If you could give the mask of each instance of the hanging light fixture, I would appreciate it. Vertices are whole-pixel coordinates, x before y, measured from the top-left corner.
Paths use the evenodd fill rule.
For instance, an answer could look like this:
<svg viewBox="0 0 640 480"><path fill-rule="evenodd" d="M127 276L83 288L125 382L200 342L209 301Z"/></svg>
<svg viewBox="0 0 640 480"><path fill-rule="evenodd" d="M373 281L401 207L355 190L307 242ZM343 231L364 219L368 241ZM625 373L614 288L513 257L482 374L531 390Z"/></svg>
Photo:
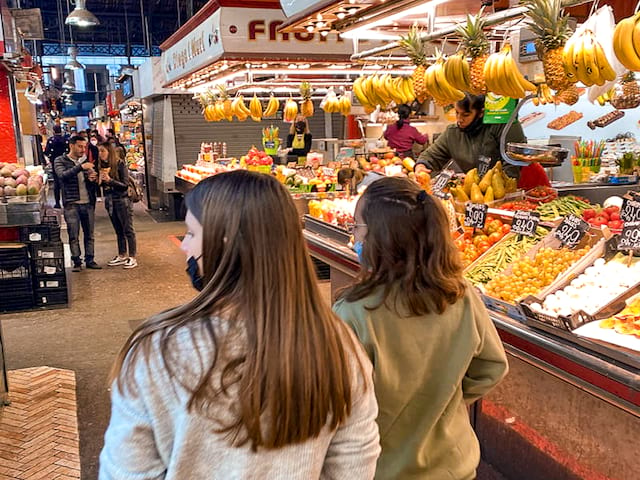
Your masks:
<svg viewBox="0 0 640 480"><path fill-rule="evenodd" d="M96 26L100 24L100 22L96 16L89 11L86 7L86 0L76 0L75 4L75 8L67 17L65 21L65 25L72 25L80 27Z"/></svg>
<svg viewBox="0 0 640 480"><path fill-rule="evenodd" d="M77 59L77 48L72 46L68 48L68 52L69 60L65 66L65 69L72 70L84 69L85 68Z"/></svg>
<svg viewBox="0 0 640 480"><path fill-rule="evenodd" d="M72 77L71 72L66 71L68 72L65 72L65 81L63 85L62 84L62 89L66 91L69 90L75 90L75 84Z"/></svg>

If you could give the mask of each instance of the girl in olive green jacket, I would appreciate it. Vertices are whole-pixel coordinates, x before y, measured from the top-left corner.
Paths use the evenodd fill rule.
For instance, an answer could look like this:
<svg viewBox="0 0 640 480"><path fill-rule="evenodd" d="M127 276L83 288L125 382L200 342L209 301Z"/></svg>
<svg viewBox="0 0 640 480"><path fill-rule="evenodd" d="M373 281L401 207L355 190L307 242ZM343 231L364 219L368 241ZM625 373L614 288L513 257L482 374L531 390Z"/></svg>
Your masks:
<svg viewBox="0 0 640 480"><path fill-rule="evenodd" d="M337 314L350 325L365 348L374 366L374 382L379 408L378 422L382 451L377 466L376 479L403 480L407 479L450 480L474 479L480 458L479 443L470 424L467 406L491 390L507 373L507 360L502 344L483 304L471 285L464 280L459 255L450 236L447 217L439 201L408 180L390 177L379 180L368 187L356 207L354 235L363 268L356 284L344 292L334 307Z"/></svg>

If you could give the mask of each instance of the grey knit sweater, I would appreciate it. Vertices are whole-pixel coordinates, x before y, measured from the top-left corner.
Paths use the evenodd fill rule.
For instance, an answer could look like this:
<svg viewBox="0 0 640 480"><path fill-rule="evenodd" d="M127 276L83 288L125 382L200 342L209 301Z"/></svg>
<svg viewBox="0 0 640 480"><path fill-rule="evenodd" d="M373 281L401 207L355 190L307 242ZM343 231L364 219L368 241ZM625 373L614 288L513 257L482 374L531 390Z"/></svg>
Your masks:
<svg viewBox="0 0 640 480"><path fill-rule="evenodd" d="M110 423L105 435L105 444L100 457L100 480L139 480L156 479L189 480L209 479L224 480L257 479L266 480L310 480L315 479L358 480L373 479L380 450L378 430L375 420L378 412L372 381L371 364L363 352L359 353L365 372L364 378L359 378L354 389L352 412L347 422L334 431L323 430L317 438L278 450L259 450L254 454L248 446L238 448L230 446L226 436L213 432L217 425L207 418L186 410L188 394L163 366L159 354L159 342L155 339L148 364L138 360L134 366L136 392L121 391L114 385L112 389L112 411ZM173 339L170 348L177 361L180 378L189 384L211 360L213 352L203 333L202 323L182 328ZM196 354L196 348L205 355ZM219 352L223 358L227 354ZM221 412L228 411L223 406Z"/></svg>

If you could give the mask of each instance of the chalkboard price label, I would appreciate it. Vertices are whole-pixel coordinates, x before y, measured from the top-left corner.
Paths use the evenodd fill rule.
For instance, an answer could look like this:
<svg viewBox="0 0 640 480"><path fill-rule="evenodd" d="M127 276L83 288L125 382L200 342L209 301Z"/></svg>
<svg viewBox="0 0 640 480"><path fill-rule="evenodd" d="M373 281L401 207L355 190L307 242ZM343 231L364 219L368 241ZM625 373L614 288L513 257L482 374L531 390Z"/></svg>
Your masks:
<svg viewBox="0 0 640 480"><path fill-rule="evenodd" d="M636 221L634 222L626 222L620 235L618 239L617 248L619 250L636 250L640 249L640 221Z"/></svg>
<svg viewBox="0 0 640 480"><path fill-rule="evenodd" d="M490 157L484 156L479 156L478 159L478 175L480 179L482 179L490 169L491 159Z"/></svg>
<svg viewBox="0 0 640 480"><path fill-rule="evenodd" d="M636 222L640 221L640 202L635 196L633 197L637 199L632 200L624 197L620 213L620 217L622 221L629 222Z"/></svg>
<svg viewBox="0 0 640 480"><path fill-rule="evenodd" d="M589 228L589 223L574 215L567 215L562 221L555 231L555 237L564 245L570 248L573 248L578 245Z"/></svg>
<svg viewBox="0 0 640 480"><path fill-rule="evenodd" d="M514 233L527 236L535 236L538 225L540 221L540 213L531 211L518 210L514 212L511 230Z"/></svg>
<svg viewBox="0 0 640 480"><path fill-rule="evenodd" d="M480 228L480 229L484 228L486 221L488 209L488 205L482 204L467 203L465 206L465 217L464 222L465 226L469 227Z"/></svg>
<svg viewBox="0 0 640 480"><path fill-rule="evenodd" d="M451 170L444 170L438 174L435 179L432 188L433 192L441 192L447 185L455 173Z"/></svg>

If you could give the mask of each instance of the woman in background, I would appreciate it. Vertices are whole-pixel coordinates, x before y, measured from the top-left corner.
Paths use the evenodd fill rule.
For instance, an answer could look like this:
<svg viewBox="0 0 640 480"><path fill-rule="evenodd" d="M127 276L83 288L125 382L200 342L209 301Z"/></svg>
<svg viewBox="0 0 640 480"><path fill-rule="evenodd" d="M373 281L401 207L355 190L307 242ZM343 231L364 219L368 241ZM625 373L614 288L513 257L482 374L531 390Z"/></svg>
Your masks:
<svg viewBox="0 0 640 480"><path fill-rule="evenodd" d="M303 116L299 115L292 124L286 140L286 147L289 149L288 156L295 156L298 163L305 163L307 155L311 149L312 139L307 119Z"/></svg>
<svg viewBox="0 0 640 480"><path fill-rule="evenodd" d="M118 157L110 143L106 142L99 145L98 152L100 163L100 185L102 186L105 198L105 205L117 236L118 254L108 262L108 266L121 266L125 269L132 269L138 266L136 257L137 253L137 242L133 222L133 205L128 195L129 177L128 169L124 161Z"/></svg>
<svg viewBox="0 0 640 480"><path fill-rule="evenodd" d="M189 277L200 293L186 304L151 317L134 332L120 352L113 373L112 414L100 460L100 479L204 479L372 480L380 449L376 422L377 408L371 380L371 365L354 336L322 300L293 199L275 177L239 170L202 179L185 198L187 232L181 248L186 253Z"/></svg>
<svg viewBox="0 0 640 480"><path fill-rule="evenodd" d="M480 448L469 419L468 406L489 392L507 373L507 359L500 339L483 303L472 286L463 277L460 256L450 235L447 215L437 199L406 178L386 177L371 184L355 206L354 249L359 255L362 267L360 275L355 284L344 292L334 307L335 312L353 329L374 364L374 384L380 411L378 418L382 453L377 465L376 480L434 479L473 480L480 460Z"/></svg>
<svg viewBox="0 0 640 480"><path fill-rule="evenodd" d="M384 137L387 141L389 147L396 151L397 155L402 158L409 157L414 158L413 147L414 143L421 145L425 145L428 141L428 137L420 132L414 127L410 125L409 118L411 114L411 108L404 104L398 107L398 121L394 124L388 125L384 133Z"/></svg>

